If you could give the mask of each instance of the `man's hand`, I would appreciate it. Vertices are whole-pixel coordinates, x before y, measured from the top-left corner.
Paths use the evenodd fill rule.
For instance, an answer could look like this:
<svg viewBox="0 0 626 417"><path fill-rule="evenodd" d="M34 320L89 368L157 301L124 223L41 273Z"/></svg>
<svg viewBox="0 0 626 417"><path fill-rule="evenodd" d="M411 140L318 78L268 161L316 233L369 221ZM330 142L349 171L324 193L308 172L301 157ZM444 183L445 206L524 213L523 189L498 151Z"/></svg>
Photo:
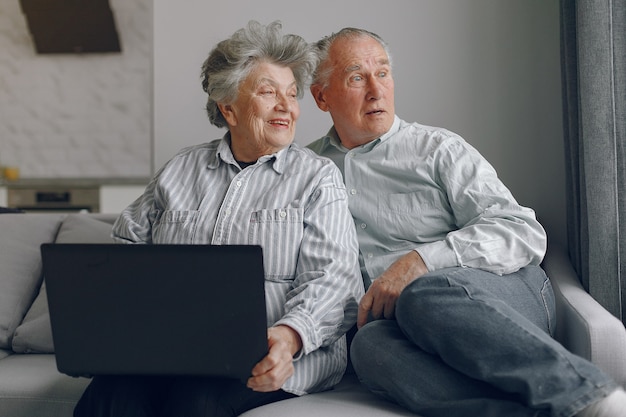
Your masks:
<svg viewBox="0 0 626 417"><path fill-rule="evenodd" d="M361 327L367 323L368 313L375 319L385 318L390 319L394 317L395 311L395 304L400 294L409 283L428 272L428 270L421 256L415 251L411 251L392 264L386 271L373 281L371 285L361 300L359 305L357 323L357 327Z"/></svg>
<svg viewBox="0 0 626 417"><path fill-rule="evenodd" d="M293 375L294 371L293 360L294 355L302 348L302 342L298 333L290 327L284 325L268 328L268 340L269 352L260 362L256 364L252 371L252 375L247 382L247 386L254 391L263 392L269 392L279 390L286 380Z"/></svg>

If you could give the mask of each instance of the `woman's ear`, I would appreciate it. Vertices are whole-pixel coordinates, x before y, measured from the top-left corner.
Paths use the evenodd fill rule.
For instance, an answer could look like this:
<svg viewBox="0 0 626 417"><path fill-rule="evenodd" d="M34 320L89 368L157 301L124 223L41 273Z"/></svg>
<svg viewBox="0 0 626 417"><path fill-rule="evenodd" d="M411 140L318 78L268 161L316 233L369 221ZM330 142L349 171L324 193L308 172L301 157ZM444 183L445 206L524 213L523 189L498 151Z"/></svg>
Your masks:
<svg viewBox="0 0 626 417"><path fill-rule="evenodd" d="M237 118L232 105L228 104L218 103L218 107L220 111L224 117L226 121L229 126L236 126L237 124Z"/></svg>
<svg viewBox="0 0 626 417"><path fill-rule="evenodd" d="M313 84L310 86L310 90L315 101L319 109L325 112L329 111L328 110L328 107L325 98L324 90L322 86L318 84Z"/></svg>

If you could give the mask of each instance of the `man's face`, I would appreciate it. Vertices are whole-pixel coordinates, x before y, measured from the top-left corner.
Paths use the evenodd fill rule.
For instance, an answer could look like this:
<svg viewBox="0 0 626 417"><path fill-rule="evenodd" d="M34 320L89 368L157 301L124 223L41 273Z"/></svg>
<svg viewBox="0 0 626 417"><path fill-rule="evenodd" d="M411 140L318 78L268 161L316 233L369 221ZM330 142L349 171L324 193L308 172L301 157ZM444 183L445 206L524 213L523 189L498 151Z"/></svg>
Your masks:
<svg viewBox="0 0 626 417"><path fill-rule="evenodd" d="M374 140L389 130L393 124L395 112L394 103L394 86L389 59L383 47L374 39L368 36L353 39L338 39L329 50L329 63L332 68L328 86L312 85L311 90L319 108L330 113L342 144L348 148L352 148Z"/></svg>

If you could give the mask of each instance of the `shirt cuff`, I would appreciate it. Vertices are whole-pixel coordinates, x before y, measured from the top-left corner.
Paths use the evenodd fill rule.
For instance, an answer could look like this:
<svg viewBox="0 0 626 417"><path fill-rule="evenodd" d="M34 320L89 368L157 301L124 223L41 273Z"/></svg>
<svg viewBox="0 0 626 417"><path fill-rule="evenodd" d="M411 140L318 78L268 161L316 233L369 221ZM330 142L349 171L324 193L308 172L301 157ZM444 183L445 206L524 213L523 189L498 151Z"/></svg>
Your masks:
<svg viewBox="0 0 626 417"><path fill-rule="evenodd" d="M461 266L454 251L445 240L434 242L419 246L415 249L421 257L429 271L433 271L445 268Z"/></svg>

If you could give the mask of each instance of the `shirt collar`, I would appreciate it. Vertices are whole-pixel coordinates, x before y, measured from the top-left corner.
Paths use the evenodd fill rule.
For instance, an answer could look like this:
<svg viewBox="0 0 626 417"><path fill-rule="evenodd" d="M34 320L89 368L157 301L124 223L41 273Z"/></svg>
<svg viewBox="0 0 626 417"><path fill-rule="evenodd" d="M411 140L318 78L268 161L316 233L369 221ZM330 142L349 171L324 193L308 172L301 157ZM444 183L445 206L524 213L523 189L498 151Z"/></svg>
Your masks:
<svg viewBox="0 0 626 417"><path fill-rule="evenodd" d="M217 169L221 162L237 166L239 166L235 159L231 149L231 135L229 130L223 136L218 145L214 158L210 159L207 165L208 169ZM275 172L282 174L285 168L287 155L287 150L291 145L273 154L260 157L256 164L270 162Z"/></svg>
<svg viewBox="0 0 626 417"><path fill-rule="evenodd" d="M399 131L401 121L397 115L394 116L394 121L391 128L385 133L378 138L372 141L358 147L365 151L369 151L375 147L380 143L384 142L390 137ZM328 146L332 146L339 150L343 152L347 152L349 150L342 145L338 135L334 126L333 126L323 138L323 149L326 149Z"/></svg>

